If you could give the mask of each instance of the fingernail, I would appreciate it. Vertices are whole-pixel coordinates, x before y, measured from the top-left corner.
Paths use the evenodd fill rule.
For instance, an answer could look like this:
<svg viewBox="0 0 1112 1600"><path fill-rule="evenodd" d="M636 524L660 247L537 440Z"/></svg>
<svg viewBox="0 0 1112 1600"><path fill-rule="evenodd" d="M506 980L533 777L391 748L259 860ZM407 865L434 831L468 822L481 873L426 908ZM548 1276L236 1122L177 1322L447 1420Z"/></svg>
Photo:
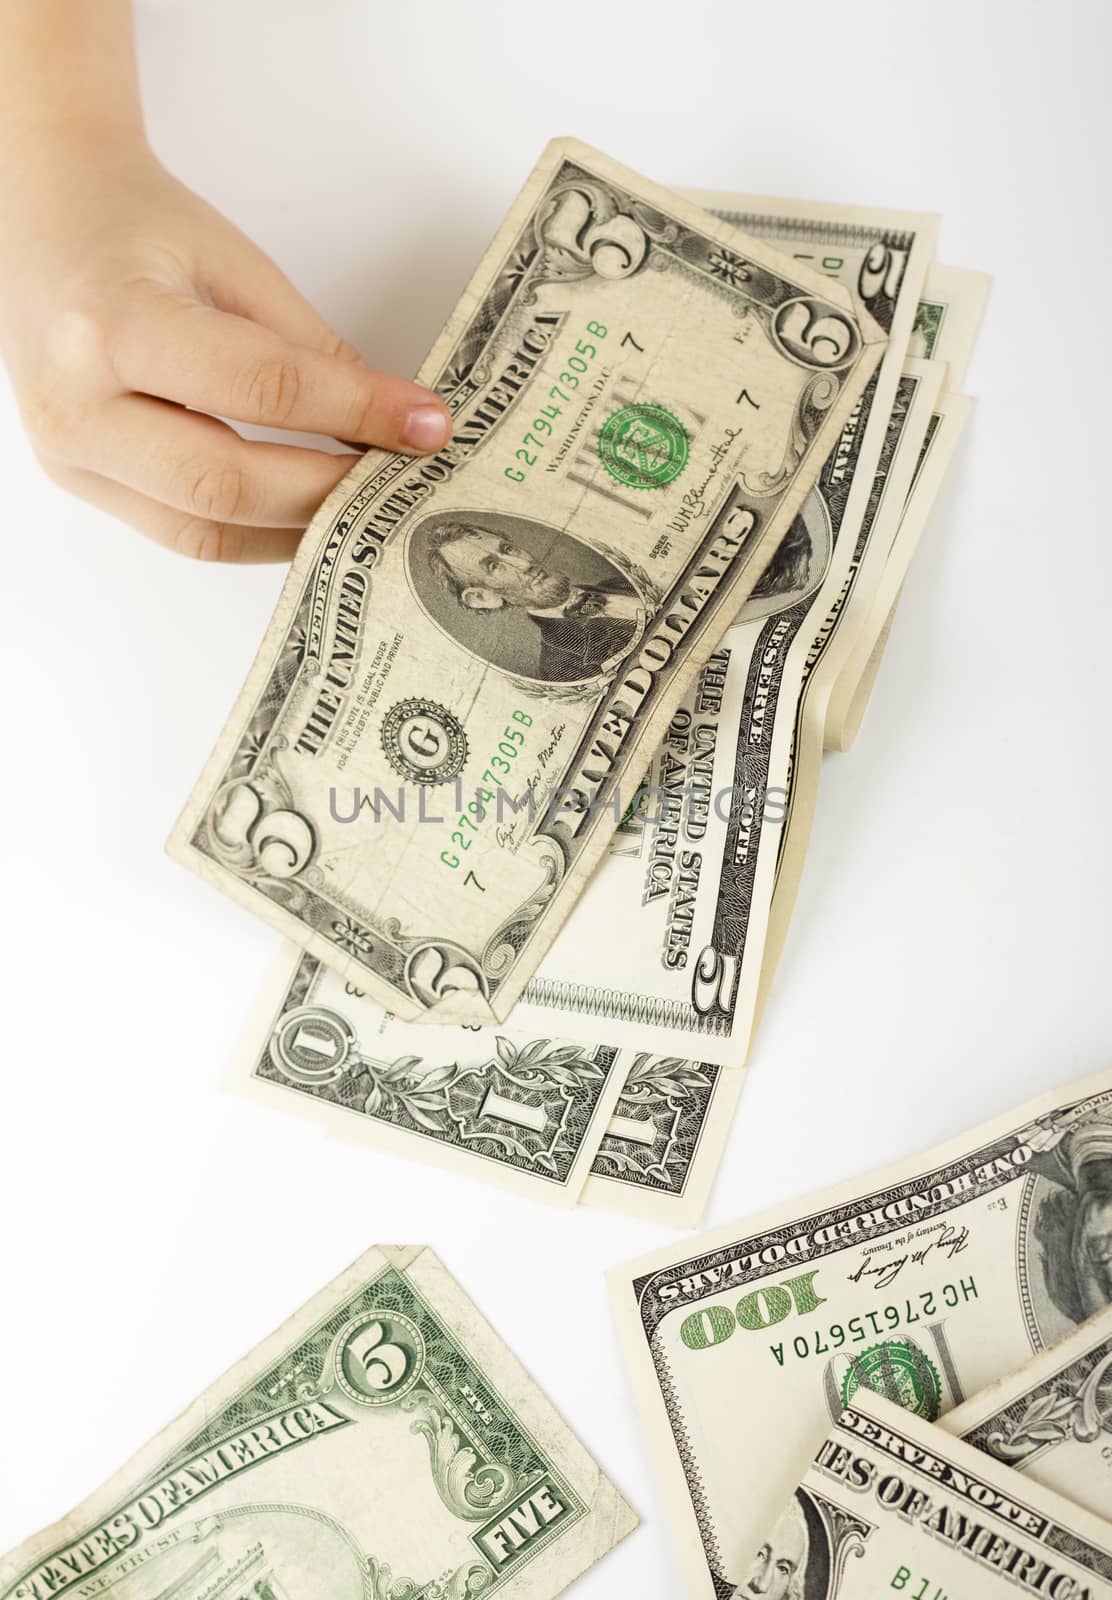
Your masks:
<svg viewBox="0 0 1112 1600"><path fill-rule="evenodd" d="M437 405L419 405L408 414L403 430L403 442L415 450L428 451L437 449L447 441L451 426L450 419L445 410Z"/></svg>

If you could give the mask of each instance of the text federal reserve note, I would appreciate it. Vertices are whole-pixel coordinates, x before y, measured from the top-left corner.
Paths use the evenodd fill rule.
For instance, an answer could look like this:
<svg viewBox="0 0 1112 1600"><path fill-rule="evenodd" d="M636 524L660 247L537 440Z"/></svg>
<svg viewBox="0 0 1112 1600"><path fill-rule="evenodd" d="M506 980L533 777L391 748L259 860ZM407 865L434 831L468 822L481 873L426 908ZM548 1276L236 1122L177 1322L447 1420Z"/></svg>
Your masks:
<svg viewBox="0 0 1112 1600"><path fill-rule="evenodd" d="M96 1595L118 1600L466 1600L478 1595L537 1600L556 1595L635 1527L637 1518L434 1254L425 1247L379 1247L366 1254L220 1380L85 1503L0 1562L0 1600L59 1600Z"/></svg>
<svg viewBox="0 0 1112 1600"><path fill-rule="evenodd" d="M806 1201L646 1257L609 1274L626 1358L693 1596L730 1595L831 1423L862 1389L898 1388L911 1408L930 1421L1055 1341L1112 1300L1112 1215L1105 1186L1112 1153L1112 1071L1060 1089L923 1156Z"/></svg>
<svg viewBox="0 0 1112 1600"><path fill-rule="evenodd" d="M535 169L418 376L441 393L456 419L451 442L424 461L372 451L329 497L306 534L254 668L170 842L173 853L404 1019L481 1023L503 1018L578 895L684 693L792 523L874 369L886 339L877 324L840 287L572 140L555 142Z"/></svg>
<svg viewBox="0 0 1112 1600"><path fill-rule="evenodd" d="M1112 1593L1112 1524L1031 1481L865 1388L840 1417L815 1454L793 1495L753 1550L739 1588L720 1593L812 1600L875 1600L900 1595L905 1600L1014 1600L1019 1595L1059 1600L1108 1600Z"/></svg>
<svg viewBox="0 0 1112 1600"><path fill-rule="evenodd" d="M1102 1517L1112 1517L1112 1309L1105 1309L1055 1344L944 1416L940 1424L949 1432L1018 1471ZM1112 1191L1106 1191L1102 1204L1112 1212Z"/></svg>

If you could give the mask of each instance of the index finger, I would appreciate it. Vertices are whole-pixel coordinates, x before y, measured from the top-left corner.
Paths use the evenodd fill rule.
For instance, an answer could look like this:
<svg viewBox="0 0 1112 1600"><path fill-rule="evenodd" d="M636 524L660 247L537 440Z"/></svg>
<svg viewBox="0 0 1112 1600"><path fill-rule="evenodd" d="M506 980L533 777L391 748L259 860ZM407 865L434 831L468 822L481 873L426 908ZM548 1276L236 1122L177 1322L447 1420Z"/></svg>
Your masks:
<svg viewBox="0 0 1112 1600"><path fill-rule="evenodd" d="M452 421L445 405L432 392L408 380L374 371L361 363L288 342L267 328L186 297L160 295L132 303L119 332L113 356L117 376L126 387L173 401L198 410L252 424L310 432L394 450L421 453L437 450L449 437Z"/></svg>

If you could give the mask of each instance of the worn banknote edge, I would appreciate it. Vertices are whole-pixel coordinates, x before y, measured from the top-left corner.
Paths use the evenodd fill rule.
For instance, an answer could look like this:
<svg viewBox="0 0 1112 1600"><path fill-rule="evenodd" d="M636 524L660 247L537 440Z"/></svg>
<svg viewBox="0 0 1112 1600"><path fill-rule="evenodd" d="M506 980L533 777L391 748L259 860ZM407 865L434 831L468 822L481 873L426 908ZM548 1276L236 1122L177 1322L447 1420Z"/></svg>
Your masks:
<svg viewBox="0 0 1112 1600"><path fill-rule="evenodd" d="M431 1012L391 989L358 960L342 952L195 848L191 839L207 808L263 686L269 681L321 542L358 484L390 459L388 451L369 451L329 494L306 530L253 664L167 842L168 854L372 994L376 1001L408 1020L456 1021L492 1025L502 1022L553 941L618 823L602 806L580 832L585 844L541 923L531 931L529 961L519 961L499 989L495 1008L477 994ZM429 386L468 324L484 288L560 162L568 158L609 181L622 184L641 199L725 246L766 264L816 296L845 302L844 290L761 241L753 241L690 203L575 139L552 140L527 179L417 374L417 381ZM812 486L811 462L824 463L883 355L887 340L867 311L853 307L863 344L857 364L809 445L794 481L740 569L746 574L729 593L734 613L757 581ZM722 599L707 605L710 624L689 647L671 683L629 750L650 751L663 735L690 681L713 651L726 625L720 618ZM624 770L636 766L630 753Z"/></svg>
<svg viewBox="0 0 1112 1600"><path fill-rule="evenodd" d="M573 1543L556 1544L540 1555L535 1564L507 1581L500 1591L508 1600L542 1600L557 1593L636 1528L640 1520L540 1387L429 1246L373 1246L212 1383L172 1421L128 1459L119 1470L58 1521L30 1537L0 1561L0 1594L57 1548L110 1514L123 1487L141 1484L171 1458L178 1445L204 1426L218 1395L236 1394L277 1363L295 1342L388 1265L410 1277L467 1348L468 1356L486 1373L497 1376L499 1388L526 1430L542 1441L546 1453L588 1506Z"/></svg>
<svg viewBox="0 0 1112 1600"><path fill-rule="evenodd" d="M378 1149L389 1155L493 1184L506 1190L559 1207L573 1207L583 1195L597 1152L620 1096L626 1076L627 1054L616 1048L586 1136L564 1181L518 1170L479 1152L441 1144L436 1140L365 1116L354 1110L307 1095L294 1086L258 1077L257 1068L267 1054L272 1028L304 960L311 959L301 947L285 940L272 962L253 1006L225 1078L225 1087L235 1095L320 1128L338 1142L365 1150ZM424 1030L414 1031L414 1049L421 1050Z"/></svg>
<svg viewBox="0 0 1112 1600"><path fill-rule="evenodd" d="M824 747L848 752L856 738L868 706L906 578L938 496L973 411L971 398L952 392L943 394L936 407L937 423L926 442L924 459L915 479L870 617L861 632L854 651L841 671L829 702Z"/></svg>
<svg viewBox="0 0 1112 1600"><path fill-rule="evenodd" d="M801 242L827 241L841 234L861 246L860 233L912 235L913 243L900 289L901 300L876 382L876 393L865 430L875 457L859 456L843 515L846 536L807 611L819 627L835 601L858 539L854 526L866 514L903 363L902 349L910 338L937 231L937 217L927 214L685 189L681 193L731 220L757 222L757 237L781 239L783 231L798 231ZM655 1006L649 993L600 985L589 993L589 1009L577 1020L583 984L548 978L542 969L524 997L532 1003L564 1011L571 1016L570 1031L587 1038L600 1018L606 1031L594 1037L617 1037L609 1029L619 1023L635 1048L708 1060L739 1069L745 1064L763 960L741 964L745 994L734 998L731 1027L720 1032L689 1032L676 1020L639 1022L639 1011ZM746 922L745 950L751 947L762 954L776 874L776 852L758 851ZM783 681L803 679L813 639L804 621L784 653ZM715 915L721 915L728 893L719 886ZM769 788L774 784L772 751L769 763Z"/></svg>
<svg viewBox="0 0 1112 1600"><path fill-rule="evenodd" d="M680 1240L610 1269L606 1276L623 1359L682 1566L693 1595L708 1594L708 1568L690 1488L642 1324L639 1305L654 1277L664 1270L693 1266L724 1247L739 1246L786 1224L797 1227L897 1185L904 1186L1045 1117L1064 1113L1081 1102L1112 1099L1111 1067L1050 1090L1002 1114L912 1156L738 1221L721 1225L699 1236Z"/></svg>
<svg viewBox="0 0 1112 1600"><path fill-rule="evenodd" d="M924 349L926 359L946 361L947 374L939 405L923 450L934 453L943 424L942 404L961 388L984 315L991 279L979 271L932 263L918 304L912 342ZM891 602L879 616L874 610L831 689L824 740L826 749L848 750L859 731L899 601L899 586L893 587L886 574L886 588L891 594ZM894 538L888 564L893 568L900 562L905 577L922 530L935 500L943 474L924 475L925 459L921 458Z"/></svg>
<svg viewBox="0 0 1112 1600"><path fill-rule="evenodd" d="M922 339L924 353L927 359L945 359L949 368L948 387L952 392L964 389L967 370L983 319L992 282L991 276L978 270L932 261L912 337Z"/></svg>
<svg viewBox="0 0 1112 1600"><path fill-rule="evenodd" d="M913 387L902 431L895 445L864 548L854 571L846 573L844 586L813 646L792 725L777 728L770 769L787 798L777 857L766 865L773 879L766 891L767 916L760 969L743 976L756 987L750 1004L751 1036L759 1026L788 933L808 852L819 793L830 695L861 628L866 627L903 510L945 374L944 364L911 358L904 363L902 382Z"/></svg>

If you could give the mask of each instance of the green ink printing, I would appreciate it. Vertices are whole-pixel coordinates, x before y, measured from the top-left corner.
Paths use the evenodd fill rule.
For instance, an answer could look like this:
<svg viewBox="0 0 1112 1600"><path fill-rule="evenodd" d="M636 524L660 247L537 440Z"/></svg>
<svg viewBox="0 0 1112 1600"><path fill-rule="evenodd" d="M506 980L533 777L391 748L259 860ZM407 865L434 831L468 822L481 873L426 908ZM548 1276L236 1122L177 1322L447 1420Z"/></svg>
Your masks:
<svg viewBox="0 0 1112 1600"><path fill-rule="evenodd" d="M641 490L661 489L680 476L688 462L689 444L687 432L677 417L663 405L642 402L623 407L606 421L599 436L598 453L607 473L623 486Z"/></svg>

